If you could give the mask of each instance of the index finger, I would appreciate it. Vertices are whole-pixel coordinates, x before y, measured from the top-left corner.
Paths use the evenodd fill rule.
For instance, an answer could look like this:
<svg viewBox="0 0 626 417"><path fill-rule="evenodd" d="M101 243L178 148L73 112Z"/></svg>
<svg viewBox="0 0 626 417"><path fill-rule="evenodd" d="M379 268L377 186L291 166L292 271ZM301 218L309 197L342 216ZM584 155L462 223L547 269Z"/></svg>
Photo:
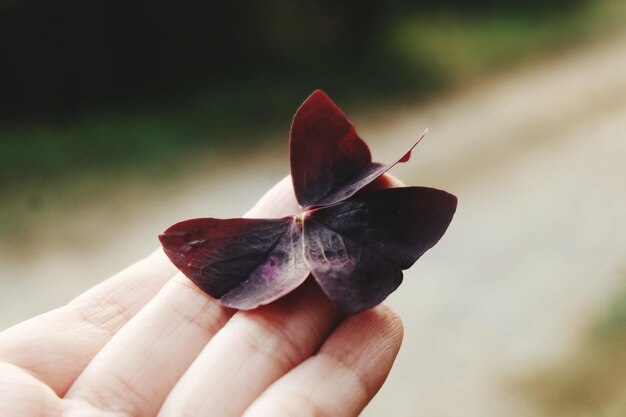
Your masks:
<svg viewBox="0 0 626 417"><path fill-rule="evenodd" d="M159 248L150 255L87 291L66 305L19 324L0 333L0 360L10 363L27 370L54 389L58 395L63 395L99 350L110 340L112 336L158 293L163 286L176 274L177 270ZM286 177L269 190L245 216L250 217L277 217L289 212L294 213L297 207L291 184L290 177Z"/></svg>

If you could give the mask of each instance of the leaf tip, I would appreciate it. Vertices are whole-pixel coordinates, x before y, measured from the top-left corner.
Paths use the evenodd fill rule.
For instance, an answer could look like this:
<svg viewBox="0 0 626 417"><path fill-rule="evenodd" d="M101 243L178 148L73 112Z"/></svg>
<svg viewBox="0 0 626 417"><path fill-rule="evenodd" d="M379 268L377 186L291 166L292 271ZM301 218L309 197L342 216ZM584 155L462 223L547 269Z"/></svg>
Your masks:
<svg viewBox="0 0 626 417"><path fill-rule="evenodd" d="M407 162L410 160L413 149L417 146L426 135L427 134L429 129L427 127L420 135L417 140L409 149L398 161L398 163L402 163Z"/></svg>

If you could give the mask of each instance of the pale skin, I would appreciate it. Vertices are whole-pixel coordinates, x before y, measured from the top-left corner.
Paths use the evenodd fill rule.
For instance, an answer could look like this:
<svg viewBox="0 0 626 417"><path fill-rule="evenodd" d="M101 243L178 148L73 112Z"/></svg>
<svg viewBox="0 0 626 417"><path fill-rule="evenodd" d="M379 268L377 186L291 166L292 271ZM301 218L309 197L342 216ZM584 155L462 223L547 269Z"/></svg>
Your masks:
<svg viewBox="0 0 626 417"><path fill-rule="evenodd" d="M175 269L163 252L159 250L91 289L66 305L19 324L0 333L0 417L106 417L291 416L356 417L377 392L387 377L401 344L403 332L400 319L389 307L382 305L356 315L342 317L310 279L300 288L280 300L252 311L236 311L224 308ZM290 180L286 178L275 186L247 213L246 217L268 217L293 213L296 205ZM396 178L385 175L373 186L378 188L402 185Z"/></svg>

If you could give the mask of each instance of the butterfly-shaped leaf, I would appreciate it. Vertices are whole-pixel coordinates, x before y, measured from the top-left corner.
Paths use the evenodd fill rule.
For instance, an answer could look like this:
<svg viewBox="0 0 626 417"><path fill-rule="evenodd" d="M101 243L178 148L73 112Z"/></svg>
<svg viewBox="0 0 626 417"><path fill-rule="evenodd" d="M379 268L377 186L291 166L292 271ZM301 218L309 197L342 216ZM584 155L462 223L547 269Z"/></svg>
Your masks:
<svg viewBox="0 0 626 417"><path fill-rule="evenodd" d="M401 284L403 270L408 268L443 235L456 209L456 197L443 191L424 187L409 187L366 192L362 189L399 162L407 162L414 145L395 162L386 165L372 162L369 149L340 109L321 91L315 91L299 108L292 123L290 147L291 168L294 192L302 211L280 219L192 219L175 224L159 236L165 252L175 265L198 286L227 306L240 309L252 309L281 297L299 286L311 272L331 301L343 312L354 313L377 305Z"/></svg>

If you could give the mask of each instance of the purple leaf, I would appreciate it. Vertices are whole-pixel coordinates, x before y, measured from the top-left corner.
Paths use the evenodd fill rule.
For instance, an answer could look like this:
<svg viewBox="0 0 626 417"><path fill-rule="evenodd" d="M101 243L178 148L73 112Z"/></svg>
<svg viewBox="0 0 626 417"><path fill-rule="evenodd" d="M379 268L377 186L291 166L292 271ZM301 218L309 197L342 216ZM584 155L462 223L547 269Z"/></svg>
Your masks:
<svg viewBox="0 0 626 417"><path fill-rule="evenodd" d="M213 297L220 298L227 306L243 309L250 309L269 302L292 290L305 280L309 273L302 257L302 242L301 233L292 217L278 219L229 219L223 220L211 218L192 219L175 224L160 235L160 240L167 255L178 268L198 286Z"/></svg>
<svg viewBox="0 0 626 417"><path fill-rule="evenodd" d="M300 205L304 207L334 204L350 197L390 169L398 163L408 161L412 150L424 136L426 131L416 141L398 160L388 164L372 163L368 145L357 136L355 128L341 111L324 92L317 90L301 106L294 117L291 130L290 149L291 168L295 194Z"/></svg>
<svg viewBox="0 0 626 417"><path fill-rule="evenodd" d="M388 164L370 163L368 167L353 178L352 180L323 198L319 204L321 206L331 205L345 200L349 198L392 168L398 163L407 162L410 158L411 152L426 134L426 131L425 131L403 156L396 161Z"/></svg>
<svg viewBox="0 0 626 417"><path fill-rule="evenodd" d="M304 220L305 258L315 278L333 303L346 312L356 312L377 304L386 298L402 281L402 270L407 269L425 252L437 243L449 225L457 205L456 197L443 191L424 187L407 187L374 191L361 194L333 206L315 209L307 213Z"/></svg>
<svg viewBox="0 0 626 417"><path fill-rule="evenodd" d="M335 306L344 313L355 313L366 309L378 304L399 286L402 281L402 274L401 269L373 251L331 230L325 226L309 219L304 224L305 252L305 259L314 277L324 292Z"/></svg>
<svg viewBox="0 0 626 417"><path fill-rule="evenodd" d="M290 225L263 262L250 274L248 278L241 282L222 297L221 301L225 306L245 310L249 310L273 301L297 288L311 274L303 258L303 248L302 233L295 221L291 221Z"/></svg>
<svg viewBox="0 0 626 417"><path fill-rule="evenodd" d="M296 112L291 125L290 153L291 171L295 194L300 205L304 207L321 204L325 197L337 190L369 167L371 163L371 155L368 147L358 136L354 127L340 110L323 91L318 90L311 94Z"/></svg>
<svg viewBox="0 0 626 417"><path fill-rule="evenodd" d="M398 163L408 161L412 150L424 135L395 162L386 165L372 162L369 148L358 136L354 127L324 92L316 91L299 108L292 122L290 147L291 169L295 196L301 208L300 213L280 219L192 219L175 224L159 236L166 254L179 269L204 291L220 300L226 306L241 309L251 309L270 302L288 293L300 285L311 272L331 301L343 312L355 313L378 304L400 285L403 275L402 270L407 269L444 234L456 209L457 198L443 191L424 187L411 187L372 191L363 188Z"/></svg>
<svg viewBox="0 0 626 417"><path fill-rule="evenodd" d="M336 205L312 210L305 219L305 223L310 220L322 224L337 233L384 256L402 269L407 269L425 252L437 243L446 231L456 209L457 201L456 197L444 191L425 187L404 187L366 192Z"/></svg>

